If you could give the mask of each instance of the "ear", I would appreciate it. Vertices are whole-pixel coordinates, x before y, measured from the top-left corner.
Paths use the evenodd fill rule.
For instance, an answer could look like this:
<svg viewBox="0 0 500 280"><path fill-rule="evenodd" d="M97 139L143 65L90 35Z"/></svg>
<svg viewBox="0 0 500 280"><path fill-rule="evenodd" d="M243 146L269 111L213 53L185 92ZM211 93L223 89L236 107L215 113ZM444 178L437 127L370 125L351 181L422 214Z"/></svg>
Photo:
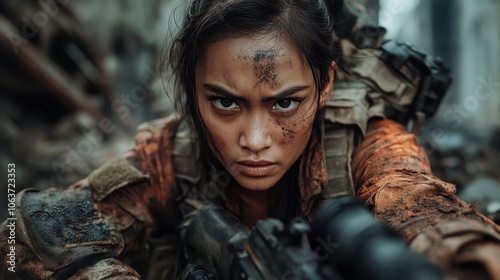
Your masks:
<svg viewBox="0 0 500 280"><path fill-rule="evenodd" d="M330 98L333 90L334 82L335 71L337 67L337 66L336 62L332 62L329 72L330 79L328 83L325 86L323 90L320 94L320 97L319 108L323 108L326 104L326 103Z"/></svg>

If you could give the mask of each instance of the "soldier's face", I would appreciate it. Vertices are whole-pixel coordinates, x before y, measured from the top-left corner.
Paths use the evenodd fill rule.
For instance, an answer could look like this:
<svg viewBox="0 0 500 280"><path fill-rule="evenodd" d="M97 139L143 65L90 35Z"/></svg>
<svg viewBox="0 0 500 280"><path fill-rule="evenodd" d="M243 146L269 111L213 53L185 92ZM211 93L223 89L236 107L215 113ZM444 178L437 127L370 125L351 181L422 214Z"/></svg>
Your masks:
<svg viewBox="0 0 500 280"><path fill-rule="evenodd" d="M318 107L329 97L331 86L327 86L323 93L317 94L312 72L305 59L292 45L274 35L256 35L251 37L229 38L218 41L207 46L198 65L196 75L196 92L198 99L198 105L202 119L214 141L215 154L220 162L242 187L249 190L266 190L274 186L301 155L309 140Z"/></svg>

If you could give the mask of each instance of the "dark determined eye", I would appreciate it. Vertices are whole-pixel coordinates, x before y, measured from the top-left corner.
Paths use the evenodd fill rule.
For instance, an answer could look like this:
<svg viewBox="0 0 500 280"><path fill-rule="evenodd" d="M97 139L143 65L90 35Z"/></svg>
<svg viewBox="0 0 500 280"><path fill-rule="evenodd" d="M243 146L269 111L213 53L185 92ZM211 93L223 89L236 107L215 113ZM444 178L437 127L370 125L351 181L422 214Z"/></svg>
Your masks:
<svg viewBox="0 0 500 280"><path fill-rule="evenodd" d="M237 103L230 99L226 98L218 98L214 100L213 101L214 106L220 109L224 110L228 110L235 109L239 108L239 105Z"/></svg>
<svg viewBox="0 0 500 280"><path fill-rule="evenodd" d="M273 109L283 111L289 111L293 109L298 105L298 101L297 101L290 99L283 99L278 101L274 104Z"/></svg>
<svg viewBox="0 0 500 280"><path fill-rule="evenodd" d="M285 109L290 107L292 103L290 99L286 99L278 101L278 104L280 107Z"/></svg>
<svg viewBox="0 0 500 280"><path fill-rule="evenodd" d="M231 106L234 102L232 100L226 99L221 99L220 101L220 105L223 107L227 107L225 108L231 107Z"/></svg>

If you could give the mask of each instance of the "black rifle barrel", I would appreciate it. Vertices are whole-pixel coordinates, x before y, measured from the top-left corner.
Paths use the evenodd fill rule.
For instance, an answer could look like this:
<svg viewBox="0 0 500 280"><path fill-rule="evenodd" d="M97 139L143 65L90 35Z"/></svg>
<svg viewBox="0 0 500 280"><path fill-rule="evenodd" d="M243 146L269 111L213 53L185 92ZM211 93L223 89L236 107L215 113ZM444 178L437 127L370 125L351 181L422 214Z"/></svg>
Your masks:
<svg viewBox="0 0 500 280"><path fill-rule="evenodd" d="M181 226L181 235L186 247L185 251L196 252L196 255L213 256L210 260L212 264L216 267L218 276L222 279L228 279L230 274L231 264L234 254L230 249L230 240L237 236L246 237L251 231L246 227L235 217L226 210L219 207L210 205L203 208L190 217L185 225Z"/></svg>

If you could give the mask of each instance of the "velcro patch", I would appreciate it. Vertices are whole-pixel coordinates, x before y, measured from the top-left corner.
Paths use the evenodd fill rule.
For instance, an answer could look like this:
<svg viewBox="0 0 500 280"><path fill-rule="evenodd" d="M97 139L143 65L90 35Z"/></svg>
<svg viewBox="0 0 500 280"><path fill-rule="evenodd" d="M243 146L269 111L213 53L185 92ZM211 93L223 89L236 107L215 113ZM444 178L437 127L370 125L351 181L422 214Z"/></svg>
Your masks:
<svg viewBox="0 0 500 280"><path fill-rule="evenodd" d="M119 156L112 159L98 169L91 173L88 177L89 183L95 194L95 198L100 201L106 197L106 196L115 191L130 184L139 183L147 180L149 177L142 173L125 159Z"/></svg>

